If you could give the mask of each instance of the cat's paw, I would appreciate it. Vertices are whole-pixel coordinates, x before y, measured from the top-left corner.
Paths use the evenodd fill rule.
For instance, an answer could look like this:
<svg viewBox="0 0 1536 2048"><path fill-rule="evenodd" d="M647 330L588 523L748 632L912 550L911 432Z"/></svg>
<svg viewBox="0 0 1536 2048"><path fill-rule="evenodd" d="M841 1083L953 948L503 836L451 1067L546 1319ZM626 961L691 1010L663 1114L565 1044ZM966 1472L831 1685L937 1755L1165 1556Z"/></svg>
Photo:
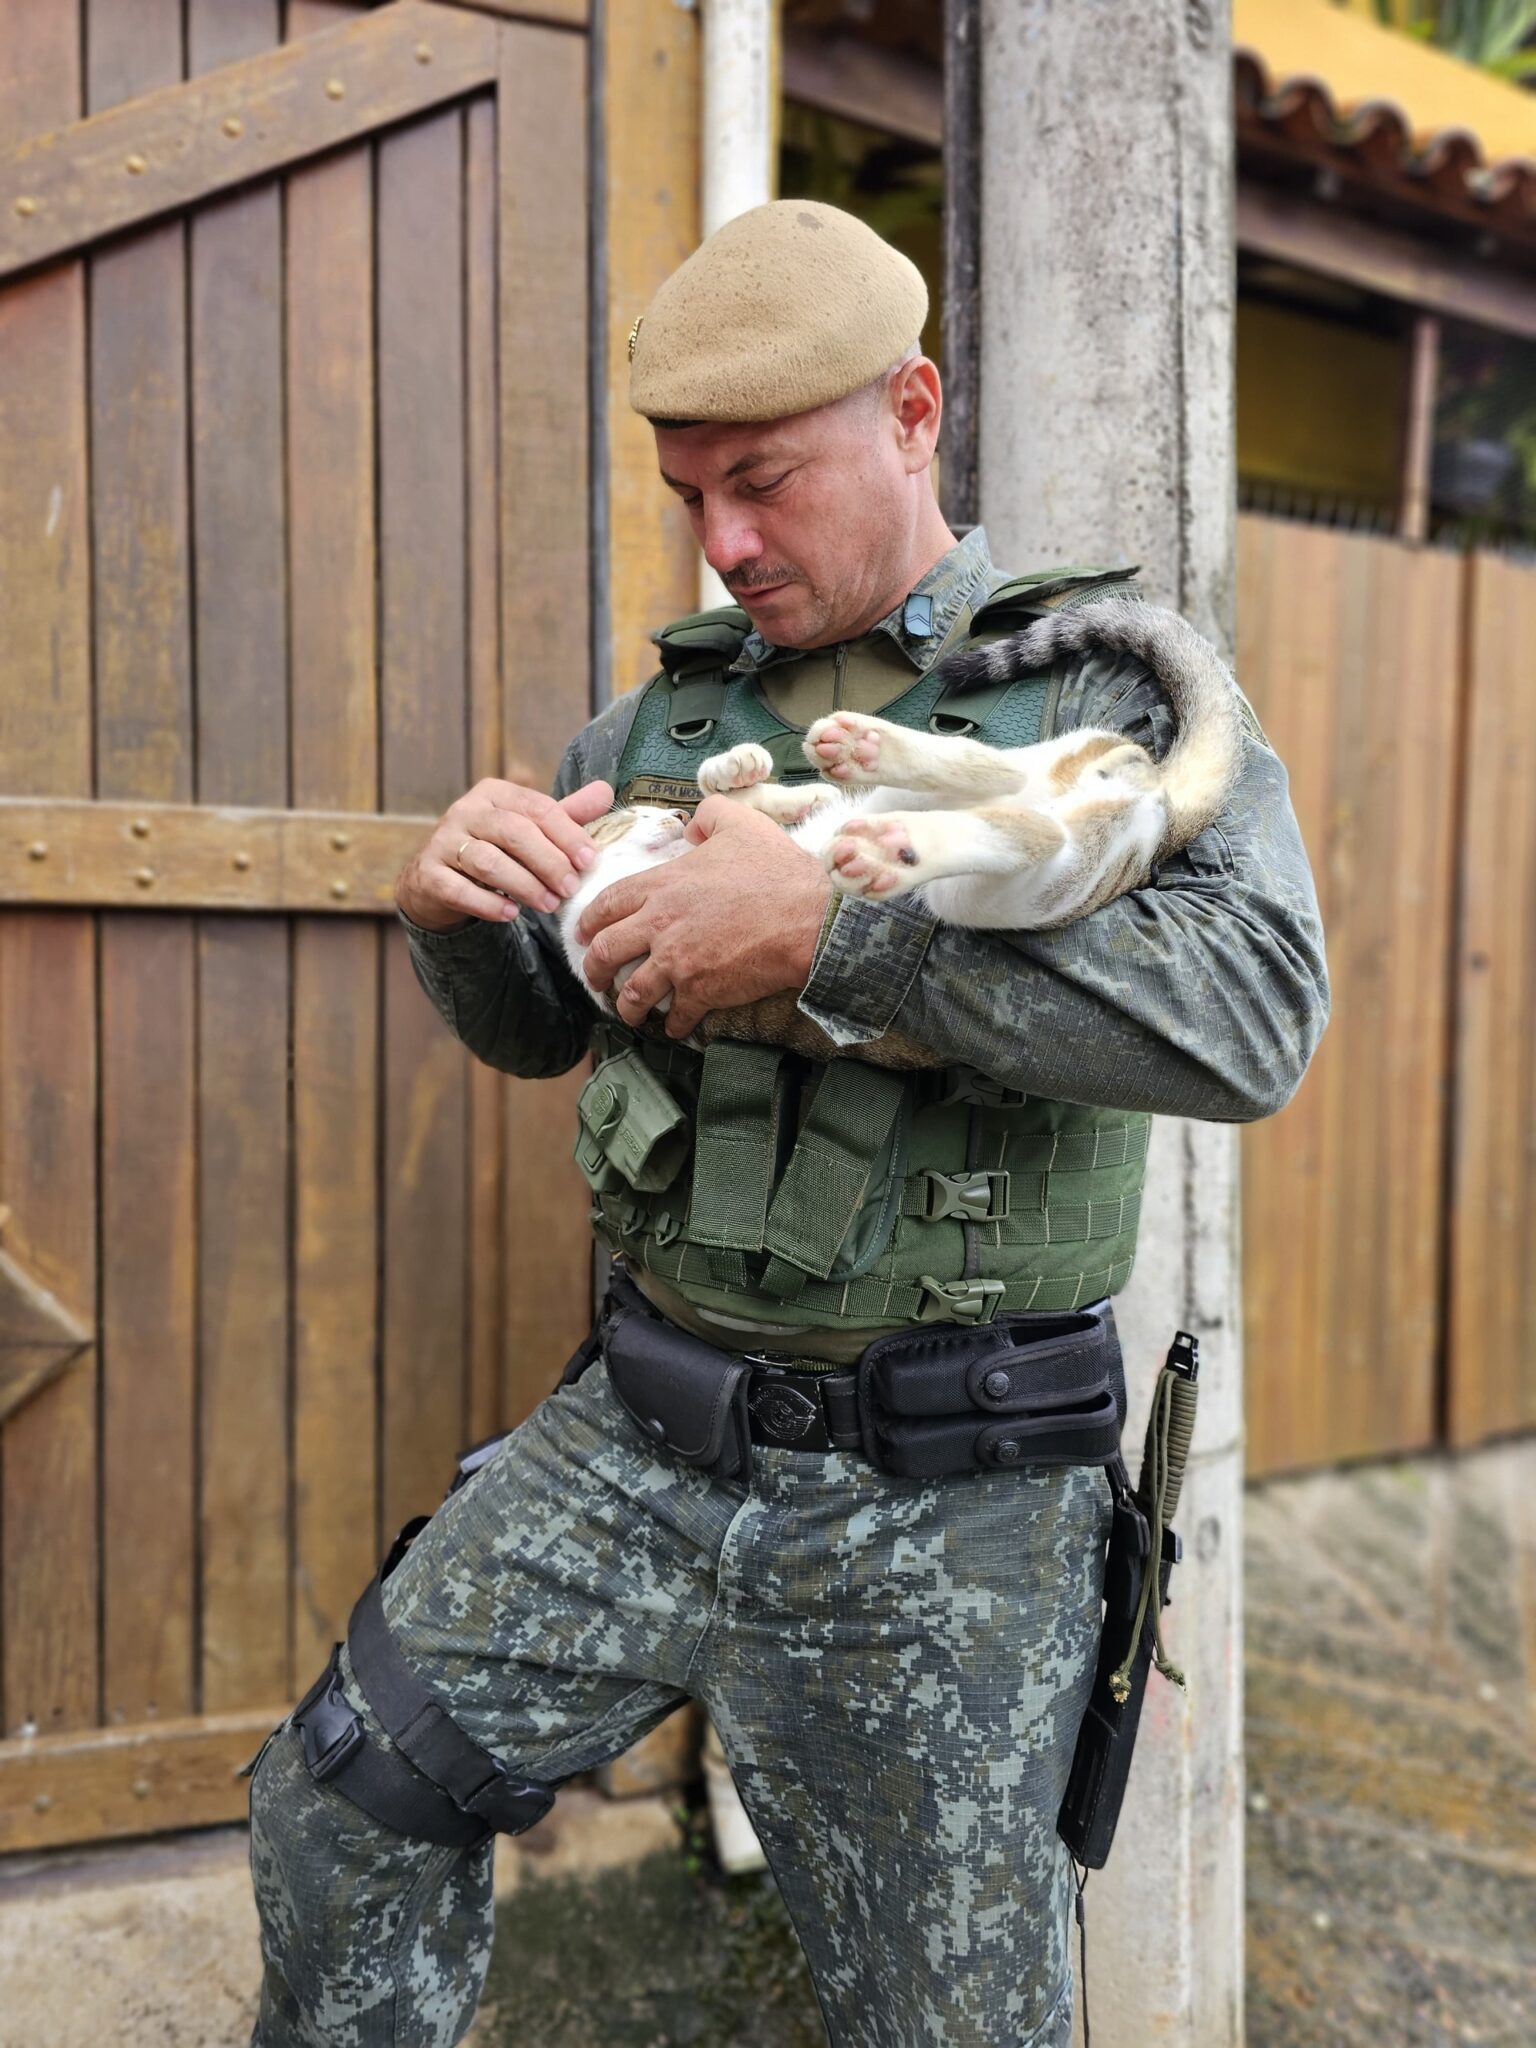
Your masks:
<svg viewBox="0 0 1536 2048"><path fill-rule="evenodd" d="M879 770L882 747L887 731L886 723L855 712L839 711L814 722L807 730L803 750L812 766L833 781L857 785L874 785L882 780Z"/></svg>
<svg viewBox="0 0 1536 2048"><path fill-rule="evenodd" d="M737 793L771 780L774 771L772 757L766 748L756 743L745 742L705 760L698 770L697 778L700 789L705 795Z"/></svg>
<svg viewBox="0 0 1536 2048"><path fill-rule="evenodd" d="M914 844L909 822L894 813L851 819L831 841L823 857L834 886L842 893L860 897L889 897L915 887L924 879L920 852Z"/></svg>

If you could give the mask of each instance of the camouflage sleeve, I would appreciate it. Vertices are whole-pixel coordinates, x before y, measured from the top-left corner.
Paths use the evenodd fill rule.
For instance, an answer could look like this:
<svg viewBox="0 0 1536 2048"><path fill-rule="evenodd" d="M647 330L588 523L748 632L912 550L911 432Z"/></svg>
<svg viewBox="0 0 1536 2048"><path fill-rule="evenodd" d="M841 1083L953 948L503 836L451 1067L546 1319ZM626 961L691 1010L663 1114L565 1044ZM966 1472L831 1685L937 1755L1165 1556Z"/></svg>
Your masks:
<svg viewBox="0 0 1536 2048"><path fill-rule="evenodd" d="M455 1036L487 1065L531 1079L562 1073L576 1064L588 1049L596 1008L566 962L556 916L523 908L515 921L499 925L479 919L448 933L429 933L397 911L407 932L413 968L419 982ZM615 702L575 738L566 750L553 785L554 794L561 796L597 777L612 780L639 692Z"/></svg>
<svg viewBox="0 0 1536 2048"><path fill-rule="evenodd" d="M1249 714L1241 776L1231 801L1213 826L1163 866L1155 881L1052 933L982 932L943 926L906 899L884 905L844 898L826 925L800 1007L850 1052L890 1029L911 1036L949 1060L973 1065L1004 1084L1050 1098L1226 1121L1249 1121L1278 1111L1296 1090L1327 1020L1329 997L1321 926L1312 879L1289 797L1285 771ZM1089 657L1060 685L1051 726L1057 732L1092 723L1112 726L1162 753L1171 737L1172 717L1159 686L1135 663Z"/></svg>

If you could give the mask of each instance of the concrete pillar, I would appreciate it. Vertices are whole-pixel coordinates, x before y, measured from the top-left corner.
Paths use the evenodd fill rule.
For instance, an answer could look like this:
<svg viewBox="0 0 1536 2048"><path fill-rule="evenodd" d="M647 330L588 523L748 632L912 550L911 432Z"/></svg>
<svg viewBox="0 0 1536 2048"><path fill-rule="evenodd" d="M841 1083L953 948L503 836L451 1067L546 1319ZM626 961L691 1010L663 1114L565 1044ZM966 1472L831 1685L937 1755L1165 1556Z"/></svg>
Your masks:
<svg viewBox="0 0 1536 2048"><path fill-rule="evenodd" d="M999 563L1019 571L1053 564L1140 561L1152 599L1175 606L1230 651L1234 592L1232 129L1228 0L981 0L979 508ZM1197 2048L1234 2048L1242 2039L1241 1575L1241 1363L1235 1134L1218 1127L1163 1121L1156 1130L1137 1270L1121 1304L1133 1403L1126 1439L1138 1461L1150 1383L1176 1325L1199 1333L1203 1357L1201 1415L1179 1519L1187 1550L1167 1619L1170 1650L1190 1676L1187 1699L1153 1674L1129 1797L1109 1867L1088 1884L1090 1998L1096 2039Z"/></svg>
<svg viewBox="0 0 1536 2048"><path fill-rule="evenodd" d="M773 198L776 187L777 105L777 13L775 0L702 0L701 214L705 238L737 215ZM700 559L699 606L705 609L733 601L716 573Z"/></svg>
<svg viewBox="0 0 1536 2048"><path fill-rule="evenodd" d="M775 186L777 66L777 26L774 0L703 0L701 212L705 238L737 215L771 199Z"/></svg>

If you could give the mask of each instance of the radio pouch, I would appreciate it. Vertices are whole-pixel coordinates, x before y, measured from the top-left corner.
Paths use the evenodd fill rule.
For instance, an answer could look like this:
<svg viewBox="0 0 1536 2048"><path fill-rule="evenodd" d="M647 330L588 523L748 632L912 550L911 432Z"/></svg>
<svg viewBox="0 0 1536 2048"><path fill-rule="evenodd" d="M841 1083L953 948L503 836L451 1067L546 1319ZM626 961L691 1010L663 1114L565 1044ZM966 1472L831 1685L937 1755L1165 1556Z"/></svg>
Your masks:
<svg viewBox="0 0 1536 2048"><path fill-rule="evenodd" d="M701 1467L722 1480L742 1477L749 1471L751 1454L747 1402L752 1370L750 1362L732 1360L672 1325L644 1313L617 1316L604 1327L603 1353L615 1395L642 1432L684 1462Z"/></svg>

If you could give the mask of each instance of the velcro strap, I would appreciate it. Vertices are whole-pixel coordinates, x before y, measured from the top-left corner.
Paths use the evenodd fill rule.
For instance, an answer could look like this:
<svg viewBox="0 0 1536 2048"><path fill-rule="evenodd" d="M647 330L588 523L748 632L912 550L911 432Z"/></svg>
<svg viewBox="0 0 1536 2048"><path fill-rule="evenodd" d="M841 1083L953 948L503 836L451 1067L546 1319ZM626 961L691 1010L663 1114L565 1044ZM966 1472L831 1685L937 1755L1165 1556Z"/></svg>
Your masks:
<svg viewBox="0 0 1536 2048"><path fill-rule="evenodd" d="M785 1051L779 1047L721 1040L714 1041L704 1050L695 1137L695 1158L687 1230L691 1242L708 1247L741 1252L762 1250L776 1158L779 1099L778 1078Z"/></svg>
<svg viewBox="0 0 1536 2048"><path fill-rule="evenodd" d="M668 737L685 743L704 737L719 721L726 691L726 677L720 668L712 667L676 681L671 690L667 714Z"/></svg>
<svg viewBox="0 0 1536 2048"><path fill-rule="evenodd" d="M901 1107L905 1085L902 1075L853 1060L840 1060L825 1068L790 1160L768 1212L763 1247L802 1274L827 1279L864 1198L874 1163L881 1156Z"/></svg>
<svg viewBox="0 0 1536 2048"><path fill-rule="evenodd" d="M404 1757L458 1806L499 1831L517 1833L532 1824L554 1801L551 1788L512 1780L503 1765L462 1730L400 1652L383 1613L381 1580L375 1578L356 1604L349 1621L348 1646L354 1673L371 1707Z"/></svg>
<svg viewBox="0 0 1536 2048"><path fill-rule="evenodd" d="M329 1780L348 1800L381 1824L409 1838L458 1847L473 1847L486 1840L493 1829L478 1816L462 1812L453 1801L433 1787L396 1752L387 1752L365 1741Z"/></svg>

